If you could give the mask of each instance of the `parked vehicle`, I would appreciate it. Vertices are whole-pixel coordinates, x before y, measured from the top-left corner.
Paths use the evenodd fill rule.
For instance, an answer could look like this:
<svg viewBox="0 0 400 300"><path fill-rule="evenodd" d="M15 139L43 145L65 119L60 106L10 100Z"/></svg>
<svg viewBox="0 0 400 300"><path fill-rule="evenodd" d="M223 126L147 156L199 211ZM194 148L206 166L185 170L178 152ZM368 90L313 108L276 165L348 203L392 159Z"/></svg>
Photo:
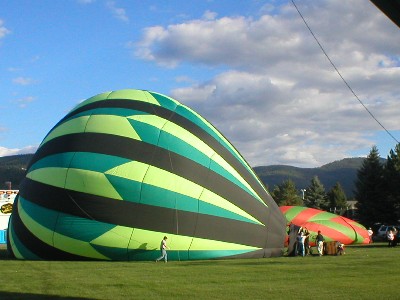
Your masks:
<svg viewBox="0 0 400 300"><path fill-rule="evenodd" d="M398 233L400 230L400 225L381 225L376 234L376 237L381 240L385 240L386 242L387 237L387 233L389 230L393 230L393 228L397 228L396 229Z"/></svg>

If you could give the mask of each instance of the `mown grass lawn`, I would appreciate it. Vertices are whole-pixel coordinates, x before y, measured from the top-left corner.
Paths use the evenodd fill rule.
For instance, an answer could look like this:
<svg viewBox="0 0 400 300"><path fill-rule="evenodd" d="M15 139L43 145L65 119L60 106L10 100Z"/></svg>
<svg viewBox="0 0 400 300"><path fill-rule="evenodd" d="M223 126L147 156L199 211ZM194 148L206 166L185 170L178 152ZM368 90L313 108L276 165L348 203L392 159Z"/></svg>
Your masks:
<svg viewBox="0 0 400 300"><path fill-rule="evenodd" d="M312 298L323 299L400 299L400 289L398 284L400 277L400 246L390 249L383 242L370 245L348 246L344 256L332 256L284 257L260 259L193 261L172 261L167 263L143 262L72 262L50 261L22 261L7 259L4 250L0 250L0 299L214 299L308 299Z"/></svg>

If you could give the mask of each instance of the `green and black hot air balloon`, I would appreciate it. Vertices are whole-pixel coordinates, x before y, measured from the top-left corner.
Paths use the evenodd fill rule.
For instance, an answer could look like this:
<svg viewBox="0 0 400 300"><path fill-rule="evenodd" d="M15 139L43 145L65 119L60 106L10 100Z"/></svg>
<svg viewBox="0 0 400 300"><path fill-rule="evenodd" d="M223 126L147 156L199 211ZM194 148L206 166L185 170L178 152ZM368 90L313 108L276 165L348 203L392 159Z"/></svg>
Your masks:
<svg viewBox="0 0 400 300"><path fill-rule="evenodd" d="M208 122L192 110L169 97L145 90L121 90L99 94L81 103L63 118L46 136L31 161L20 189L9 224L8 248L17 259L70 260L151 260L159 256L159 243L166 234L169 242L169 259L182 260L247 257L267 257L281 255L285 236L285 218L249 165L227 139Z"/></svg>

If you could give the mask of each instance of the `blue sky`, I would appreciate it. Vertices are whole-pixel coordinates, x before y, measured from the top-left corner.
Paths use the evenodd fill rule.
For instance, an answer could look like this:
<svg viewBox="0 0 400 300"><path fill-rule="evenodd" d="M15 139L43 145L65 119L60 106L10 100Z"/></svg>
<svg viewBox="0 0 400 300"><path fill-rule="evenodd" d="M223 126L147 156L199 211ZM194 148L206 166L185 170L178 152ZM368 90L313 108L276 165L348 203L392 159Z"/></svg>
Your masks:
<svg viewBox="0 0 400 300"><path fill-rule="evenodd" d="M81 101L102 92L129 88L150 90L166 94L191 107L211 122L233 143L252 166L282 164L304 167L315 167L347 157L366 156L373 145L377 146L383 158L397 144L369 115L343 83L319 48L290 1L216 1L134 1L84 0L46 1L0 0L0 106L2 113L0 120L0 156L34 152L48 131L71 109ZM296 4L328 54L357 95L382 124L400 141L400 113L400 30L369 1L361 0L342 1L338 0L296 0Z"/></svg>

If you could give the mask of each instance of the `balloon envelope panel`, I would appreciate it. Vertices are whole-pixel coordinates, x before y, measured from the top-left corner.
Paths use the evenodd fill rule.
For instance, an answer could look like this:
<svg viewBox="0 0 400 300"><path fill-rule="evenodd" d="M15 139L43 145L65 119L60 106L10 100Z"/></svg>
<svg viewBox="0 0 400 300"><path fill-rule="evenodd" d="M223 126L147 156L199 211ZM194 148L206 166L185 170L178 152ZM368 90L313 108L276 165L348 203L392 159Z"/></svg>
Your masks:
<svg viewBox="0 0 400 300"><path fill-rule="evenodd" d="M368 232L364 226L350 219L331 213L317 209L297 206L282 206L280 208L288 221L298 226L305 227L311 232L311 240L313 243L313 239L317 234L319 230L320 230L326 241L339 241L344 244L365 244L369 243Z"/></svg>
<svg viewBox="0 0 400 300"><path fill-rule="evenodd" d="M164 235L168 236L169 258L179 260L248 257L265 257L281 255L285 233L285 218L249 165L227 139L202 117L176 100L157 93L140 90L122 90L97 95L81 103L56 124L44 139L31 161L21 187L10 222L8 243L12 254L21 259L114 260L152 260L159 256L160 243Z"/></svg>

